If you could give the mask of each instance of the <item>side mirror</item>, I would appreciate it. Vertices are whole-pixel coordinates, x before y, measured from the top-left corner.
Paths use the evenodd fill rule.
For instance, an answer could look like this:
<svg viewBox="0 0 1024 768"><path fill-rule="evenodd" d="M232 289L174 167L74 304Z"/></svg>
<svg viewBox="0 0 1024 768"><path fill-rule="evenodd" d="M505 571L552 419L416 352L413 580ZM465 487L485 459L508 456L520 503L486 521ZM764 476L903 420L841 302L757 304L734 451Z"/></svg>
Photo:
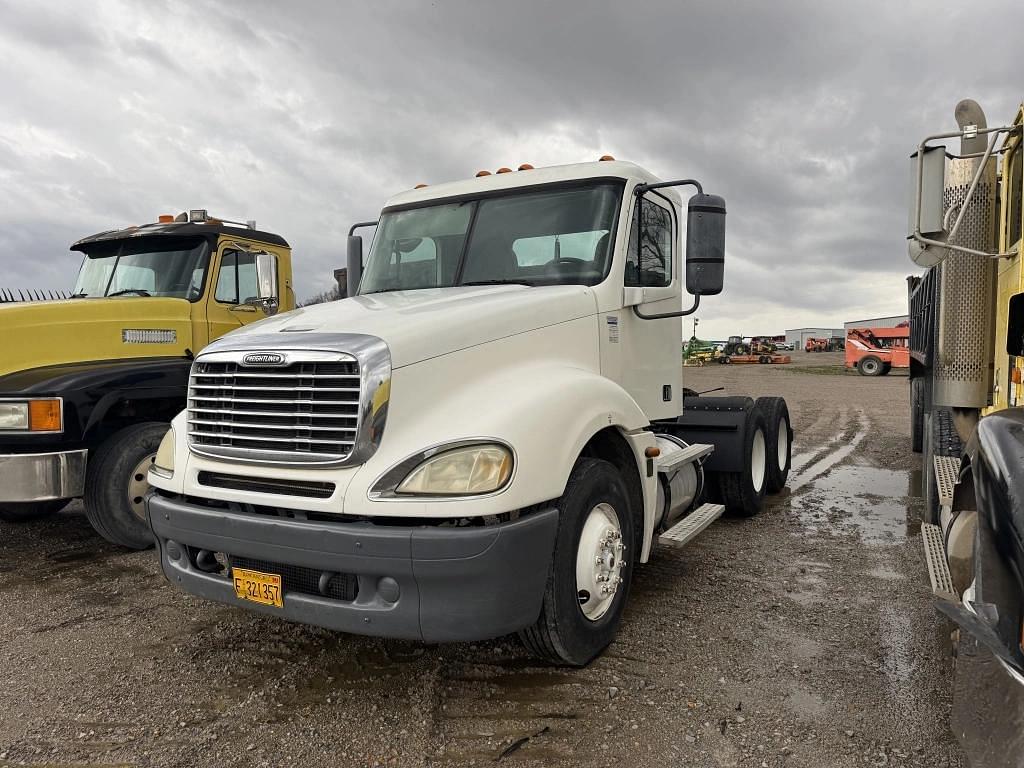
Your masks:
<svg viewBox="0 0 1024 768"><path fill-rule="evenodd" d="M726 207L724 199L716 195L698 193L691 197L688 204L686 247L686 290L694 296L715 295L722 292L724 281L725 234Z"/></svg>
<svg viewBox="0 0 1024 768"><path fill-rule="evenodd" d="M363 254L362 237L358 235L349 235L347 239L347 296L351 297L357 294L363 267Z"/></svg>
<svg viewBox="0 0 1024 768"><path fill-rule="evenodd" d="M926 246L914 239L916 227L927 238L937 240L944 240L944 193L946 169L946 146L927 147L923 155L918 151L911 155L909 192L908 245L910 258L916 265L925 268L935 265L945 258L947 249L932 245Z"/></svg>
<svg viewBox="0 0 1024 768"><path fill-rule="evenodd" d="M257 252L255 256L255 264L257 283L259 294L256 305L263 310L265 314L270 315L276 314L280 305L278 298L278 261L276 255L268 252Z"/></svg>

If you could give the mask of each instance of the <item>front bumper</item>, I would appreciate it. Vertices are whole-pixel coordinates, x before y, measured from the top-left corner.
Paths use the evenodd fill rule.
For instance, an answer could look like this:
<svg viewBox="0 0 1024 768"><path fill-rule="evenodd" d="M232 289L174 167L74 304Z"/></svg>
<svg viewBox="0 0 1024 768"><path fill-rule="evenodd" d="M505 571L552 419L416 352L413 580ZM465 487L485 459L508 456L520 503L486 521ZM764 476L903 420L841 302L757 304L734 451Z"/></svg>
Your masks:
<svg viewBox="0 0 1024 768"><path fill-rule="evenodd" d="M20 503L80 497L84 492L87 455L88 451L83 449L55 453L11 454L0 455L0 503L9 502Z"/></svg>
<svg viewBox="0 0 1024 768"><path fill-rule="evenodd" d="M540 511L513 522L481 527L400 526L355 522L313 521L211 508L153 492L147 498L147 510L165 576L192 594L287 619L352 633L436 642L480 640L507 634L531 625L538 617L552 557L558 514L556 509ZM200 550L284 566L283 609L237 599L229 573L208 573L197 568L196 557ZM355 577L358 589L354 600L337 599L305 589L289 589L289 574L301 572L303 584L330 584L331 573Z"/></svg>

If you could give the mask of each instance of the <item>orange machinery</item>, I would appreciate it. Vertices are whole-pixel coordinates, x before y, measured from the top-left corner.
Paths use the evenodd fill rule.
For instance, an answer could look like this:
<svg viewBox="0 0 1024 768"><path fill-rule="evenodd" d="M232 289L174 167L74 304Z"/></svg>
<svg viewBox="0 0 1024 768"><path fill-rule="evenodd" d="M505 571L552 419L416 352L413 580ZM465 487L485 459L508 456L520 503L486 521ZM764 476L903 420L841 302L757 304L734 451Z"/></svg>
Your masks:
<svg viewBox="0 0 1024 768"><path fill-rule="evenodd" d="M805 345L805 352L823 352L828 351L829 345L829 340L824 338L817 338L811 337L806 340Z"/></svg>
<svg viewBox="0 0 1024 768"><path fill-rule="evenodd" d="M882 328L854 328L848 330L845 352L845 364L848 369L856 368L861 375L870 376L887 375L892 368L909 368L909 324L896 327Z"/></svg>

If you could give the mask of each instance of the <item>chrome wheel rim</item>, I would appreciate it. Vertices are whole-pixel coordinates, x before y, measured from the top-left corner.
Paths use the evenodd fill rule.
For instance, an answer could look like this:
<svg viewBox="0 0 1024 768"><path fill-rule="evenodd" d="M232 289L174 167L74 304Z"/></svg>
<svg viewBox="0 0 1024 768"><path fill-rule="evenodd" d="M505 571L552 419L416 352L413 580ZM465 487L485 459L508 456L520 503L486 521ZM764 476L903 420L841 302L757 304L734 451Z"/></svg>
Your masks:
<svg viewBox="0 0 1024 768"><path fill-rule="evenodd" d="M582 529L577 551L576 574L577 596L582 613L589 621L596 621L603 617L611 607L622 581L622 570L625 565L625 549L618 514L610 504L603 502L596 505L589 513Z"/></svg>
<svg viewBox="0 0 1024 768"><path fill-rule="evenodd" d="M149 489L147 474L149 469L155 461L156 453L144 457L131 472L127 490L127 495L130 508L134 515L145 521L145 509L144 498Z"/></svg>
<svg viewBox="0 0 1024 768"><path fill-rule="evenodd" d="M789 433L788 422L785 417L780 417L778 425L777 454L778 467L780 471L785 470L787 464L789 453Z"/></svg>
<svg viewBox="0 0 1024 768"><path fill-rule="evenodd" d="M751 462L751 478L755 492L760 492L763 486L765 477L767 451L764 433L762 429L758 429L755 433L752 441Z"/></svg>

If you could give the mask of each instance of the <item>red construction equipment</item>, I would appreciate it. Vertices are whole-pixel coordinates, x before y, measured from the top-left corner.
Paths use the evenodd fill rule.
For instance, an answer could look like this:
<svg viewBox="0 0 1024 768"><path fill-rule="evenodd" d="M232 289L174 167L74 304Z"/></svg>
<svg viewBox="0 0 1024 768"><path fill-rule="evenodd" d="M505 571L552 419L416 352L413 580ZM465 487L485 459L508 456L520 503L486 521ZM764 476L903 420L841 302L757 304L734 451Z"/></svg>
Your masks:
<svg viewBox="0 0 1024 768"><path fill-rule="evenodd" d="M885 328L849 328L847 336L845 366L850 369L856 368L861 375L868 376L887 375L892 368L909 368L909 325L905 324L901 326Z"/></svg>
<svg viewBox="0 0 1024 768"><path fill-rule="evenodd" d="M829 340L824 338L817 338L811 337L806 340L805 345L805 352L823 352L828 351Z"/></svg>

